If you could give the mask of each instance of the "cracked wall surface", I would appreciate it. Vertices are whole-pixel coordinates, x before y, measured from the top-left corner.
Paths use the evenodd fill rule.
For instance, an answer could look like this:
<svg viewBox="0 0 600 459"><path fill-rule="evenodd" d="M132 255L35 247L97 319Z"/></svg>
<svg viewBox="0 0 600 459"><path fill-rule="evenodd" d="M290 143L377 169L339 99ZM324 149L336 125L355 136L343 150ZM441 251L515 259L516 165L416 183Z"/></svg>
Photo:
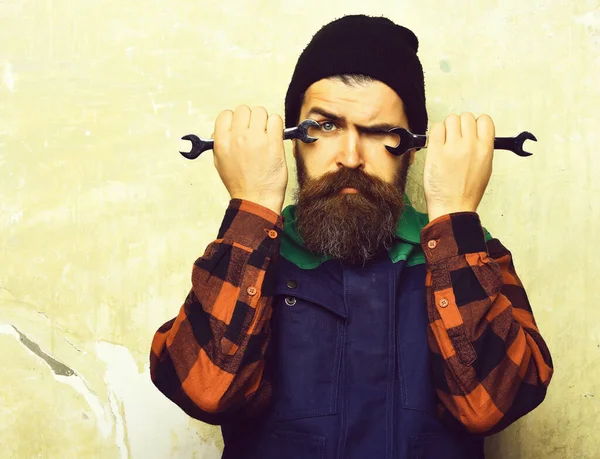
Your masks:
<svg viewBox="0 0 600 459"><path fill-rule="evenodd" d="M442 121L449 113L491 114L499 136L512 136L527 129L540 140L526 145L535 155L524 160L504 151L496 152L493 176L479 211L486 227L510 249L557 368L546 402L538 409L486 443L489 459L599 458L600 380L600 310L595 303L600 254L599 117L600 82L600 4L599 0L523 2L519 0L467 2L330 1L311 6L295 1L148 2L7 0L0 5L0 363L0 457L11 459L50 458L152 459L219 458L222 445L219 429L190 419L156 390L149 380L148 354L153 333L162 323L175 316L189 289L192 264L216 235L229 198L208 151L195 161L186 161L177 152L190 146L179 137L191 133L209 137L218 111L242 104L265 106L270 112L283 113L283 98L298 55L319 26L346 13L384 14L417 32L426 79L429 120ZM424 150L410 172L409 195L422 211L424 202L420 181ZM285 144L292 175L286 205L296 184L289 142Z"/></svg>

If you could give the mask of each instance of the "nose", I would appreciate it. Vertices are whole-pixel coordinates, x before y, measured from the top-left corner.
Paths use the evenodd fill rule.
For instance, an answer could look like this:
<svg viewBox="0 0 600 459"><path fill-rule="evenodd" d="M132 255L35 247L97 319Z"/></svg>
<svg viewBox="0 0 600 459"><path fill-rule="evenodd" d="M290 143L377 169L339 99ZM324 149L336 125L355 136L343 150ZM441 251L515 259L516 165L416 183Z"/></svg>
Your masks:
<svg viewBox="0 0 600 459"><path fill-rule="evenodd" d="M352 169L360 168L364 170L365 163L361 143L360 136L354 129L348 129L340 136L339 149L336 160L338 168L345 167Z"/></svg>

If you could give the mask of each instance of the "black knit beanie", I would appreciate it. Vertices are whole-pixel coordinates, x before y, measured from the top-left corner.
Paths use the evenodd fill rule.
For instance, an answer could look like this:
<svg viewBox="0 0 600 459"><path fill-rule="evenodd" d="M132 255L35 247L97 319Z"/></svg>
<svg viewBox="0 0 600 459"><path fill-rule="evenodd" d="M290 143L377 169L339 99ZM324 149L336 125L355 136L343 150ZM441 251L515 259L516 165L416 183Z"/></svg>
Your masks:
<svg viewBox="0 0 600 459"><path fill-rule="evenodd" d="M423 69L417 54L419 42L416 36L410 29L396 24L387 18L362 15L349 15L336 20L322 27L313 37L298 59L285 99L285 120L286 128L296 126L300 112L302 94L315 82L331 76L345 74L363 74L385 83L395 91L403 101L411 132L418 134L425 134L428 122L425 94Z"/></svg>

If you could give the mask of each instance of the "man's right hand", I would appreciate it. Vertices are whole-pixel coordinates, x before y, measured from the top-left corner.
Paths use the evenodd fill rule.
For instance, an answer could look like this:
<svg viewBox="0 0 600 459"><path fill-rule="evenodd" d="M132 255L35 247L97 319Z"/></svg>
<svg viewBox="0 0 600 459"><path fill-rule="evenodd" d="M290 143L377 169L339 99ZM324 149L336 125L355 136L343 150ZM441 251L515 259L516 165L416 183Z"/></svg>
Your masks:
<svg viewBox="0 0 600 459"><path fill-rule="evenodd" d="M215 166L232 199L238 198L248 200L267 207L277 213L281 213L288 181L288 172L283 143L283 119L278 115L268 115L266 108L240 105L234 111L225 110L220 113L215 122L213 155Z"/></svg>

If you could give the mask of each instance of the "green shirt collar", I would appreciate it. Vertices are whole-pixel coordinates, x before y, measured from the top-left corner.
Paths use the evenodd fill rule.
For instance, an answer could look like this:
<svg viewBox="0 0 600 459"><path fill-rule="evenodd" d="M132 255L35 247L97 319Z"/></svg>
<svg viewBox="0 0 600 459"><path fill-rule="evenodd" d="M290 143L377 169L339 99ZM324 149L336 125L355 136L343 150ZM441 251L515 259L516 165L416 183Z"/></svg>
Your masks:
<svg viewBox="0 0 600 459"><path fill-rule="evenodd" d="M412 207L408 195L404 194L405 206L397 225L396 232L398 238L388 253L394 263L403 260L407 260L407 266L424 263L425 259L420 244L420 237L421 229L428 224L428 215L417 211ZM282 256L302 269L314 269L329 259L328 256L311 253L305 247L297 229L297 220L295 214L295 205L289 205L281 211L284 219L284 234L280 250Z"/></svg>

